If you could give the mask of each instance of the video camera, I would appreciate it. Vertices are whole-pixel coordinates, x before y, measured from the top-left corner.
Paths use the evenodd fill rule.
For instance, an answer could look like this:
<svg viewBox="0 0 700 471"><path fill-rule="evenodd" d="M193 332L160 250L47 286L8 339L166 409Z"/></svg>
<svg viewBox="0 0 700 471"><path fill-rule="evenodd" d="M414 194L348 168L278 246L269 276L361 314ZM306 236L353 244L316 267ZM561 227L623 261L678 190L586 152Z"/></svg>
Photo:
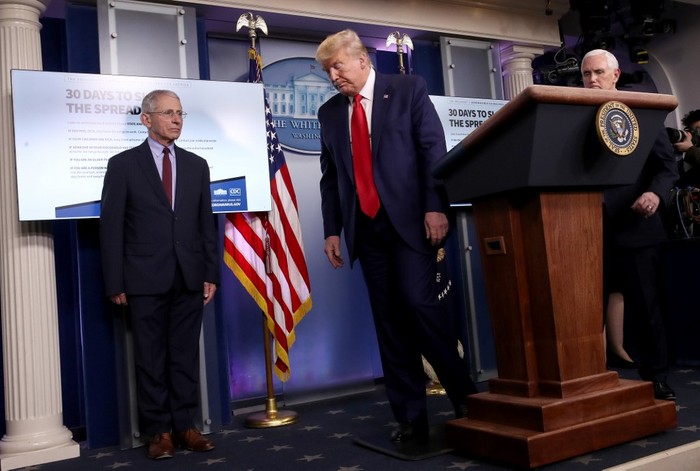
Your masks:
<svg viewBox="0 0 700 471"><path fill-rule="evenodd" d="M691 128L687 128L683 130L678 129L674 128L666 127L666 131L669 139L672 144L679 143L685 141L687 137L686 132L690 133L693 145L699 146L700 142L700 137L697 130Z"/></svg>

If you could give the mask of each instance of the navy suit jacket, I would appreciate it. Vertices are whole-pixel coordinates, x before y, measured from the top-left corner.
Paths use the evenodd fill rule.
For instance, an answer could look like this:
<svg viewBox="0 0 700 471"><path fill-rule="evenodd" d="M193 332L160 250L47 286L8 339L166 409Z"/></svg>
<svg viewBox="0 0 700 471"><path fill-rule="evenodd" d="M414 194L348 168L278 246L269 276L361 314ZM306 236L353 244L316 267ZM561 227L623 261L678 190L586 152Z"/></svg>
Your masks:
<svg viewBox="0 0 700 471"><path fill-rule="evenodd" d="M408 245L420 252L433 250L425 237L424 220L425 213L430 211L447 212L449 208L444 188L438 180L434 179L430 170L434 162L446 154L446 146L443 128L433 105L429 98L425 81L418 76L377 74L372 105L371 134L374 181L383 207L395 228ZM356 257L354 248L355 219L358 208L354 179L349 125L348 98L340 93L330 99L319 109L318 116L321 126L321 188L324 237L344 233L351 261Z"/></svg>
<svg viewBox="0 0 700 471"><path fill-rule="evenodd" d="M175 146L176 168L175 211L169 204L147 139L141 145L116 155L109 160L102 191L100 229L102 261L106 293L109 297L124 292L128 295L151 295L165 293L172 285L178 263L180 267L189 290L202 290L204 281L219 284L218 246L211 204L209 167L204 158Z"/></svg>

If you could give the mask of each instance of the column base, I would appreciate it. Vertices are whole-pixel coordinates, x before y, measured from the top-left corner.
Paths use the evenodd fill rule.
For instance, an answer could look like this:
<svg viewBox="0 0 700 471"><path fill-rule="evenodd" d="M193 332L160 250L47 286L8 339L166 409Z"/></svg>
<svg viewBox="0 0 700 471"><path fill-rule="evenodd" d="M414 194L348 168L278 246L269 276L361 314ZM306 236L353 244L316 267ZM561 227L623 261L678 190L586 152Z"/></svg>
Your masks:
<svg viewBox="0 0 700 471"><path fill-rule="evenodd" d="M80 445L72 440L65 445L53 448L13 454L0 455L0 471L7 471L41 464L80 457Z"/></svg>

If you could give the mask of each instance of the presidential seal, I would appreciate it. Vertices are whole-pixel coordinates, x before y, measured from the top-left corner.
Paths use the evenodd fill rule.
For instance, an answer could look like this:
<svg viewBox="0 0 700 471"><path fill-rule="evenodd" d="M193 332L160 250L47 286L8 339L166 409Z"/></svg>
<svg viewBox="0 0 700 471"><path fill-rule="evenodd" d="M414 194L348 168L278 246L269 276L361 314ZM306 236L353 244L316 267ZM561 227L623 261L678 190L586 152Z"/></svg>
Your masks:
<svg viewBox="0 0 700 471"><path fill-rule="evenodd" d="M618 156L626 156L632 153L637 147L639 140L639 128L637 120L631 109L623 103L616 101L610 101L601 105L596 116L596 127L599 139L608 149Z"/></svg>

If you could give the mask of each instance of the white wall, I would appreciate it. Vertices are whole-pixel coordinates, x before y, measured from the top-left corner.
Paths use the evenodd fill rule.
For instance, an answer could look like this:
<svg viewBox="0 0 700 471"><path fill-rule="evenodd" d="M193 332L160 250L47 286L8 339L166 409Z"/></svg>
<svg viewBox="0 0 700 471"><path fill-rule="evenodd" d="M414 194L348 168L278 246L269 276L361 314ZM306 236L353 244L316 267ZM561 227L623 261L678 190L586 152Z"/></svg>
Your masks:
<svg viewBox="0 0 700 471"><path fill-rule="evenodd" d="M667 125L680 126L680 119L691 110L700 109L700 6L676 3L667 9L666 16L677 20L677 32L673 34L656 36L649 44L650 63L647 69L659 92L672 94L676 96L679 102L677 110L668 117Z"/></svg>

